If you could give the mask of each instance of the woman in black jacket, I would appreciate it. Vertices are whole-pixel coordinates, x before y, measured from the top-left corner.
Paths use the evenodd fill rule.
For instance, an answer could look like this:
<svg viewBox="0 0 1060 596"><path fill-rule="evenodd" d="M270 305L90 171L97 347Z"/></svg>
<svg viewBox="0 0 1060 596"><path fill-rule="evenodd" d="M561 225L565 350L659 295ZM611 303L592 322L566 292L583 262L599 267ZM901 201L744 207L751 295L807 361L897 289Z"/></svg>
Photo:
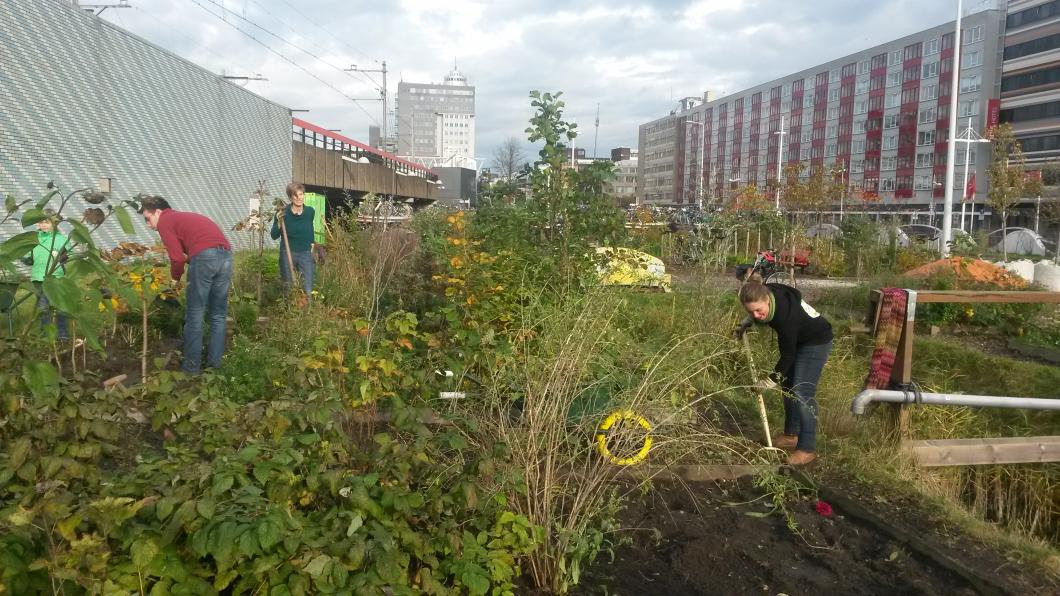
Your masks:
<svg viewBox="0 0 1060 596"><path fill-rule="evenodd" d="M794 450L787 462L793 465L803 465L816 459L816 432L818 408L816 398L816 387L831 350L833 335L830 323L801 298L799 290L783 284L764 284L751 280L742 287L739 294L741 303L749 314L737 332L741 333L754 323L765 324L773 328L777 334L780 357L765 386L774 388L779 381L784 393L785 424L784 434L773 441L776 446Z"/></svg>

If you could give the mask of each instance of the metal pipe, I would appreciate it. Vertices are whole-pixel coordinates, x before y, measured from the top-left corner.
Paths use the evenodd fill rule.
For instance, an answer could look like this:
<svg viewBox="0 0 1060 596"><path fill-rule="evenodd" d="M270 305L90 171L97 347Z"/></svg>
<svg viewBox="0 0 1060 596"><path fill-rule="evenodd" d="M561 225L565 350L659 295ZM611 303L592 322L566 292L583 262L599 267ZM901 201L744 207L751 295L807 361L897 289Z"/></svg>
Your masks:
<svg viewBox="0 0 1060 596"><path fill-rule="evenodd" d="M1060 399L992 396L938 393L918 393L911 391L868 389L858 394L852 402L851 409L854 415L863 415L867 405L873 402L882 402L904 404L948 405L953 406L986 407L1044 410L1060 410Z"/></svg>

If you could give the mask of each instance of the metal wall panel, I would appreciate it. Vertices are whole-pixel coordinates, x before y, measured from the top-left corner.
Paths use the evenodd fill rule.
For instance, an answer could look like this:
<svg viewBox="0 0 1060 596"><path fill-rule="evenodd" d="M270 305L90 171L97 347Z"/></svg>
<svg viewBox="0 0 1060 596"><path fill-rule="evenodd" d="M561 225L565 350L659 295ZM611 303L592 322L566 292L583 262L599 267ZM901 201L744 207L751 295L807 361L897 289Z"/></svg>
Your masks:
<svg viewBox="0 0 1060 596"><path fill-rule="evenodd" d="M2 0L0 6L0 192L20 199L40 197L50 179L68 191L92 185L101 177L113 178L112 200L128 198L140 192L165 196L175 209L200 212L216 221L238 248L251 245L251 235L229 231L236 222L246 216L259 179L266 181L268 192L281 196L292 172L291 117L288 109L258 96L62 0ZM96 237L102 247L128 239L114 221L107 224ZM156 243L157 235L145 227L141 218L134 218L138 241ZM0 229L0 240L21 230L15 225Z"/></svg>

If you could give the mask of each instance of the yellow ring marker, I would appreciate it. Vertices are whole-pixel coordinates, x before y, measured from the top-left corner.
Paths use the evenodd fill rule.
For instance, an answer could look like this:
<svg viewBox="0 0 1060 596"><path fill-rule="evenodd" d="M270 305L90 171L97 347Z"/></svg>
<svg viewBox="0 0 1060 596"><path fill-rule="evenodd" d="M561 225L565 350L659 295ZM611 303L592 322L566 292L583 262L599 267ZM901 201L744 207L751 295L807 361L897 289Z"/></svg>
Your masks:
<svg viewBox="0 0 1060 596"><path fill-rule="evenodd" d="M610 414L598 427L599 431L595 437L598 452L612 464L625 466L637 464L645 460L652 446L651 427L647 420L633 411L628 410L618 410ZM625 458L614 455L607 446L608 431L617 423L626 420L635 422L647 432L642 446L637 453L630 457Z"/></svg>

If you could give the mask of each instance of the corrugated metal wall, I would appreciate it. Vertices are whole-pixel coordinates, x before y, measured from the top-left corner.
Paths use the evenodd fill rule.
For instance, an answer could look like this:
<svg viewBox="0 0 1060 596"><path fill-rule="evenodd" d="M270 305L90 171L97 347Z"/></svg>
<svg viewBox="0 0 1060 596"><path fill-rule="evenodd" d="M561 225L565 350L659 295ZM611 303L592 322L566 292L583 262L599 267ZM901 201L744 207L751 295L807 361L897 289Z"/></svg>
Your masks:
<svg viewBox="0 0 1060 596"><path fill-rule="evenodd" d="M18 200L41 197L49 179L68 191L92 185L101 177L113 178L112 199L128 198L140 192L165 196L175 209L200 212L214 219L237 246L250 246L250 234L230 231L235 222L247 215L249 202L261 179L271 193L281 196L291 175L291 119L289 111L73 6L68 0L3 0L0 4L0 194L13 194ZM116 224L108 223L96 240L103 247L128 239ZM158 236L145 227L141 218L134 218L138 240L154 244ZM0 240L21 230L17 225L0 229ZM80 212L83 205L78 202L71 214Z"/></svg>

